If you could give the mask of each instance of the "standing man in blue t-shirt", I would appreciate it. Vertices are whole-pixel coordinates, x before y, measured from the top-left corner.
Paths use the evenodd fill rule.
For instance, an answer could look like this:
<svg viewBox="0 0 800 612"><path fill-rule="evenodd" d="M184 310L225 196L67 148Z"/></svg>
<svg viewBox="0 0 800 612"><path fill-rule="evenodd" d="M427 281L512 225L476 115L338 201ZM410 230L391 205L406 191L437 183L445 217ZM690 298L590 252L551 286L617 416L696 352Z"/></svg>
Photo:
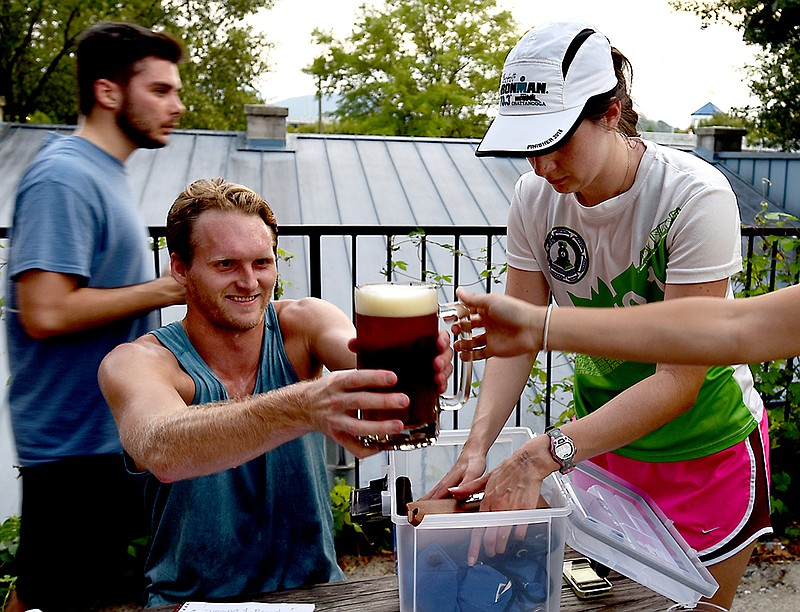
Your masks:
<svg viewBox="0 0 800 612"><path fill-rule="evenodd" d="M145 230L127 180L124 163L137 148L163 148L183 112L178 64L184 56L181 44L172 37L131 24L105 22L86 29L77 46L77 71L82 121L73 136L50 136L18 185L10 248L7 326L11 380L9 403L22 480L22 520L16 595L8 609L79 610L120 592L122 567L132 527L141 524L142 496L125 470L117 430L96 381L99 362L114 347L139 336L158 323L149 316L155 309L185 302L185 290L169 276L155 280Z"/></svg>

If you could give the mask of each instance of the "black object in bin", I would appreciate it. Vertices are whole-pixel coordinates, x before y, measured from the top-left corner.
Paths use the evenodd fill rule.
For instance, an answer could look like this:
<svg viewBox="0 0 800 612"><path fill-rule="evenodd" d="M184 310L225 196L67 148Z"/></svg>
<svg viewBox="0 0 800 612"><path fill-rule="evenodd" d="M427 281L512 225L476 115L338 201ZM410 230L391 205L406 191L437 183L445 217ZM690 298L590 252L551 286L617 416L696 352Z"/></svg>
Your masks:
<svg viewBox="0 0 800 612"><path fill-rule="evenodd" d="M362 523L389 518L383 514L383 493L388 491L388 475L382 478L370 481L369 486L351 490L350 501L350 511L351 517L355 522ZM401 476L396 479L395 483L396 489L395 494L397 514L406 515L406 504L414 500L409 477Z"/></svg>
<svg viewBox="0 0 800 612"><path fill-rule="evenodd" d="M388 476L384 476L383 478L370 481L369 487L352 489L350 495L350 514L352 519L356 522L361 523L377 519L383 518L382 509L382 491L388 491Z"/></svg>

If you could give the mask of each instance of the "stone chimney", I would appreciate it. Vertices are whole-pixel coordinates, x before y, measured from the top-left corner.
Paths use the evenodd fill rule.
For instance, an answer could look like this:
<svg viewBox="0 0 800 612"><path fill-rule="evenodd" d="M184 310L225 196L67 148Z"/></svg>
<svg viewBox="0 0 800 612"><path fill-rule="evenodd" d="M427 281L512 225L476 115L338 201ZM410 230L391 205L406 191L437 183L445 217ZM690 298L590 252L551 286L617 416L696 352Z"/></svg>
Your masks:
<svg viewBox="0 0 800 612"><path fill-rule="evenodd" d="M742 142L743 138L746 134L746 129L742 128L727 126L709 126L705 127L697 127L695 131L697 137L696 146L701 147L713 153L726 152L740 152L742 149Z"/></svg>
<svg viewBox="0 0 800 612"><path fill-rule="evenodd" d="M286 145L288 108L257 104L245 104L244 108L247 124L247 128L245 137L247 149L284 149Z"/></svg>

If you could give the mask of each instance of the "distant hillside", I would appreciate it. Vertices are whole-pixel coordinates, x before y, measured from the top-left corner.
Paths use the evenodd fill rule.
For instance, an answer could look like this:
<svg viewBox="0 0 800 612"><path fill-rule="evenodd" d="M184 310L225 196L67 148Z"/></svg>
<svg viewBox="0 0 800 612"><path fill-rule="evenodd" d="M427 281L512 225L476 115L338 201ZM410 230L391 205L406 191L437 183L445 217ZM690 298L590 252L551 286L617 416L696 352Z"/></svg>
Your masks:
<svg viewBox="0 0 800 612"><path fill-rule="evenodd" d="M318 103L315 95L307 95L274 101L270 103L273 106L285 107L289 109L289 113L287 119L289 123L313 123L317 121L318 117ZM337 97L323 96L322 105L323 116L329 113L336 109Z"/></svg>
<svg viewBox="0 0 800 612"><path fill-rule="evenodd" d="M669 124L661 120L652 120L640 113L637 125L637 130L641 132L671 132L675 131L675 128Z"/></svg>

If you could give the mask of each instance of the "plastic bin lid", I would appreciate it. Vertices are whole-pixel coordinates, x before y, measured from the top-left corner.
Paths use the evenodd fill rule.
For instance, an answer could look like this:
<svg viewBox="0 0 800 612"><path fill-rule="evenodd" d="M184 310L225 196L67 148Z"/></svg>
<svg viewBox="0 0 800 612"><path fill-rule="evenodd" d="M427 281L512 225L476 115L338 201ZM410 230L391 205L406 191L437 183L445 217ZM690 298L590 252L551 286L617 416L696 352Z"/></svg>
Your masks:
<svg viewBox="0 0 800 612"><path fill-rule="evenodd" d="M695 552L680 535L669 520L646 493L590 462L581 462L568 476L555 473L546 479L541 493L551 506L569 505L571 509L568 519L566 542L575 550L677 602L697 601L703 596L712 596L719 587L709 572L700 562Z"/></svg>

